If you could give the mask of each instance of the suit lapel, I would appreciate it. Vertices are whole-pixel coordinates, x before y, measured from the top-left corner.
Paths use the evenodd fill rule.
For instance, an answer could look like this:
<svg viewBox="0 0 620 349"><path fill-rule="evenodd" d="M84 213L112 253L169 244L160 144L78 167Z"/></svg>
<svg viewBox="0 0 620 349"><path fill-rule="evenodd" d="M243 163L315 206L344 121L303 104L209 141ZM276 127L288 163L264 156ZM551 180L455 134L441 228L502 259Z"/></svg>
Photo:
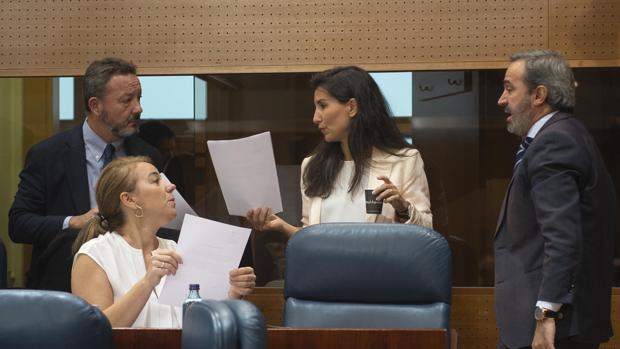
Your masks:
<svg viewBox="0 0 620 349"><path fill-rule="evenodd" d="M507 202L509 197L511 188L514 182L515 176L520 169L518 166L512 177L508 187L505 194L501 207L499 216L495 231L494 238L496 237L503 223L505 218ZM554 123L570 117L570 115L566 113L562 112L558 112L552 116L543 126L539 131L537 137L545 128Z"/></svg>
<svg viewBox="0 0 620 349"><path fill-rule="evenodd" d="M73 129L65 143L66 145L65 153L63 157L64 166L67 176L72 199L77 212L84 213L90 209L90 205L88 181L88 177L86 167L85 148L82 131L82 123Z"/></svg>
<svg viewBox="0 0 620 349"><path fill-rule="evenodd" d="M310 225L315 224L317 224L321 222L321 214L322 198L318 196L313 198L312 197L310 212L310 216L308 221Z"/></svg>

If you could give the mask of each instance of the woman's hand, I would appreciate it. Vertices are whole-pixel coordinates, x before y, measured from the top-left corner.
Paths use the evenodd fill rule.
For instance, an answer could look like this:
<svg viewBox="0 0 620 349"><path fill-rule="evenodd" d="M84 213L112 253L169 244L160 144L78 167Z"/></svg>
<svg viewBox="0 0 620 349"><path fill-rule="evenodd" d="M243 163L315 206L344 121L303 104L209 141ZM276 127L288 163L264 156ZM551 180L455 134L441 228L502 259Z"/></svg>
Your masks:
<svg viewBox="0 0 620 349"><path fill-rule="evenodd" d="M282 231L283 220L274 214L272 212L271 208L266 207L262 207L249 210L246 215L246 219L247 219L252 229L259 231L267 231L269 230Z"/></svg>
<svg viewBox="0 0 620 349"><path fill-rule="evenodd" d="M391 204L396 212L402 212L408 210L409 206L409 202L408 202L403 198L398 189L390 180L387 176L381 175L376 178L385 182L373 190L373 195L376 195L376 200Z"/></svg>
<svg viewBox="0 0 620 349"><path fill-rule="evenodd" d="M230 287L228 293L228 297L232 299L239 299L250 294L254 290L256 283L256 276L252 267L243 267L241 268L234 269L229 272L229 281Z"/></svg>
<svg viewBox="0 0 620 349"><path fill-rule="evenodd" d="M145 277L153 288L157 286L164 275L175 275L179 265L183 263L181 257L175 251L166 249L152 251L152 255L148 264L147 273Z"/></svg>

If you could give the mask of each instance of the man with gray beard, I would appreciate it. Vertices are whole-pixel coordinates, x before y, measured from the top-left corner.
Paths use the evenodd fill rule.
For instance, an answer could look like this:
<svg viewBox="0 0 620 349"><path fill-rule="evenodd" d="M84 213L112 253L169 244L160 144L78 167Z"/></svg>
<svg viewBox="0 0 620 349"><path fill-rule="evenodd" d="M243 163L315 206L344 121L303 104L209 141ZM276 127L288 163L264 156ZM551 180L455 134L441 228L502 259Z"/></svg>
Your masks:
<svg viewBox="0 0 620 349"><path fill-rule="evenodd" d="M31 288L60 290L70 292L70 274L72 262L71 246L79 230L98 212L95 199L95 185L102 168L115 157L129 155L144 155L150 157L156 166L160 168L160 157L157 150L136 136L142 111L140 103L141 86L136 74L136 65L118 58L106 58L91 63L85 72L83 88L84 102L87 116L84 122L66 131L53 136L33 146L28 152L24 168L20 174L20 183L9 213L9 235L14 242L33 245L32 259L26 287Z"/></svg>
<svg viewBox="0 0 620 349"><path fill-rule="evenodd" d="M595 142L582 123L572 116L575 102L575 82L572 71L565 59L556 52L548 50L514 53L505 75L503 92L498 102L507 115L507 130L523 140L517 152L512 177L502 205L494 240L495 260L495 292L496 314L500 337L497 348L596 348L611 337L611 300L615 201L613 184Z"/></svg>

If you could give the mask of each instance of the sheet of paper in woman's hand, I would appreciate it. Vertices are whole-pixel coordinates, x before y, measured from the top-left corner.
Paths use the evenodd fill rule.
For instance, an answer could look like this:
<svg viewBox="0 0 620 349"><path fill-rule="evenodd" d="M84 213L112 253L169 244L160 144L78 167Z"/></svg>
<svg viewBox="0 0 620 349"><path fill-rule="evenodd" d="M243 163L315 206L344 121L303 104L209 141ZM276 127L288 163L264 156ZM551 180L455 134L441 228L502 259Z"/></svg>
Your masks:
<svg viewBox="0 0 620 349"><path fill-rule="evenodd" d="M200 294L203 299L226 299L229 287L229 271L238 267L250 234L250 229L225 224L190 215L185 215L176 250L183 260L178 269L176 274L165 277L159 299L159 303L178 306L185 300L189 292L189 284L195 283L200 284Z"/></svg>
<svg viewBox="0 0 620 349"><path fill-rule="evenodd" d="M270 133L263 133L240 139L232 140L208 141L207 144L228 211L230 215L245 216L249 209L261 207L270 207L274 213L282 212L282 203L278 181Z"/></svg>

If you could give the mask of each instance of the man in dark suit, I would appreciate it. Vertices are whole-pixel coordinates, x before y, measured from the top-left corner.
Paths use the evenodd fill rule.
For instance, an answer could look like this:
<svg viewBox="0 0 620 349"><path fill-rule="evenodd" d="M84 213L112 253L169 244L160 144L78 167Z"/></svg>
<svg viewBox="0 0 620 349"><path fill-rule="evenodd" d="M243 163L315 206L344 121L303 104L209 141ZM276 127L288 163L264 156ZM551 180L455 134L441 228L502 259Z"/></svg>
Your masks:
<svg viewBox="0 0 620 349"><path fill-rule="evenodd" d="M610 315L615 201L613 185L594 140L582 124L571 115L574 105L576 84L571 70L564 58L554 51L542 50L514 54L505 75L503 92L498 103L510 115L506 118L508 131L521 137L523 141L518 151L512 178L501 209L494 243L495 255L495 292L496 314L500 335L499 348L596 348L612 335Z"/></svg>
<svg viewBox="0 0 620 349"><path fill-rule="evenodd" d="M159 167L161 158L156 150L136 136L142 109L140 104L141 90L140 82L137 77L135 64L117 58L108 58L93 62L86 70L83 89L87 118L85 122L69 130L53 136L33 146L27 154L25 167L20 174L20 183L9 214L9 235L15 243L33 244L31 267L26 287L70 291L70 274L72 263L71 246L80 229L97 213L94 189L101 169L115 156L136 155L147 155Z"/></svg>

